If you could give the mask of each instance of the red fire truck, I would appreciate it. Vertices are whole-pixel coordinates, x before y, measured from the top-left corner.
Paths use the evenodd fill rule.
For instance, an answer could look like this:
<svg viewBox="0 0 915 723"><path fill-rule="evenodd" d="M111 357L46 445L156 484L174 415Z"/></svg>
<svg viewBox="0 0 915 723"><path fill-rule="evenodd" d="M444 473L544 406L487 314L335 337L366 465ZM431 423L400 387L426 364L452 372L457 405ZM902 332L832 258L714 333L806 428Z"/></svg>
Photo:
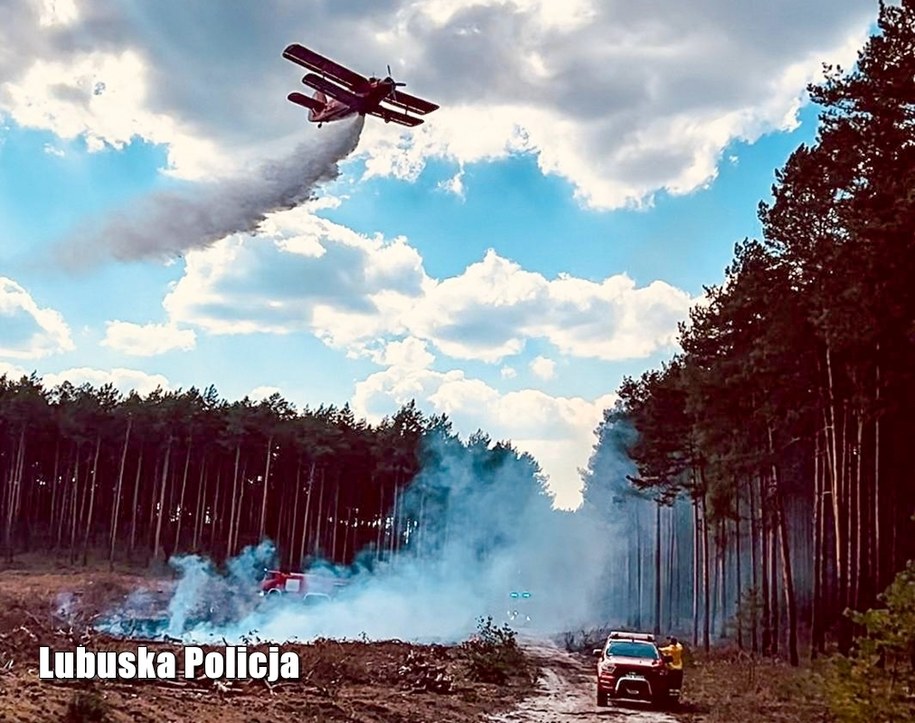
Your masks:
<svg viewBox="0 0 915 723"><path fill-rule="evenodd" d="M346 582L325 574L292 572L267 569L260 585L260 595L266 596L291 595L302 598L305 602L314 603L328 600L336 595Z"/></svg>

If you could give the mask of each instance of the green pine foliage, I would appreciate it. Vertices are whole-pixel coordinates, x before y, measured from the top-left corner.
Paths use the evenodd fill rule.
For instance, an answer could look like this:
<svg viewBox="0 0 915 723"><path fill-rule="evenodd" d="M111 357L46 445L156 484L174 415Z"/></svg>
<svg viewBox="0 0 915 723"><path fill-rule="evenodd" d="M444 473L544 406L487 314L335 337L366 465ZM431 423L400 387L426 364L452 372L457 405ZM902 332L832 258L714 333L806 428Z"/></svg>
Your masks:
<svg viewBox="0 0 915 723"><path fill-rule="evenodd" d="M915 720L915 562L910 562L878 600L883 604L862 613L852 612L848 613L855 624L864 631L855 639L855 649L849 658L835 658L827 675L830 705L840 723L891 723Z"/></svg>

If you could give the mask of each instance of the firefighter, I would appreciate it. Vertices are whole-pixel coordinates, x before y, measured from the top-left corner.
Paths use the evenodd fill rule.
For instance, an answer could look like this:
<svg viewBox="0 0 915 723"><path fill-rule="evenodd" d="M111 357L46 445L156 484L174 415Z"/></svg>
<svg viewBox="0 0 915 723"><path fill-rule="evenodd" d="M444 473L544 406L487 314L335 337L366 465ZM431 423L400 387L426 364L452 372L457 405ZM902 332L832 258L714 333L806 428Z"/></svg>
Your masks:
<svg viewBox="0 0 915 723"><path fill-rule="evenodd" d="M660 649L661 654L670 657L669 665L671 672L670 689L679 691L682 689L683 673L683 647L674 636L668 636L667 640L668 644Z"/></svg>

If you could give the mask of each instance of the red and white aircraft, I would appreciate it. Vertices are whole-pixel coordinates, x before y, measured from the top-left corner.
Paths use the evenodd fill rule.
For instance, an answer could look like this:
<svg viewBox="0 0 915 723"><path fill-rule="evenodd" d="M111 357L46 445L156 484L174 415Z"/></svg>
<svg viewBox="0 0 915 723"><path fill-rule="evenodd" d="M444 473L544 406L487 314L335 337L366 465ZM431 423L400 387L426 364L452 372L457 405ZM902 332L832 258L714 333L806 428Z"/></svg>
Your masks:
<svg viewBox="0 0 915 723"><path fill-rule="evenodd" d="M320 126L324 123L343 119L355 114L375 116L407 126L415 126L423 123L423 119L408 115L409 110L422 116L439 108L436 104L397 90L405 84L393 81L388 65L388 76L382 79L373 77L367 78L299 44L291 44L283 51L283 57L316 72L307 73L301 81L316 91L312 97L296 92L288 94L288 100L309 109L308 120ZM392 108L384 106L383 102L396 107Z"/></svg>

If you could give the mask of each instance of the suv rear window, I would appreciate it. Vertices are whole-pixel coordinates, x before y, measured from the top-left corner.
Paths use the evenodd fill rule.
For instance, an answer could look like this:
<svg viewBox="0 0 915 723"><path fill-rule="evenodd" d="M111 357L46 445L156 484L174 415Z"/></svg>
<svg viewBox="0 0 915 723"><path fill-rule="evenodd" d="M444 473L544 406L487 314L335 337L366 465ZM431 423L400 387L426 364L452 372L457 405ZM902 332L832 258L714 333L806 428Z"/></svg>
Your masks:
<svg viewBox="0 0 915 723"><path fill-rule="evenodd" d="M651 644L628 641L614 641L609 644L607 651L607 656L616 656L647 659L658 659L659 655L655 646Z"/></svg>

